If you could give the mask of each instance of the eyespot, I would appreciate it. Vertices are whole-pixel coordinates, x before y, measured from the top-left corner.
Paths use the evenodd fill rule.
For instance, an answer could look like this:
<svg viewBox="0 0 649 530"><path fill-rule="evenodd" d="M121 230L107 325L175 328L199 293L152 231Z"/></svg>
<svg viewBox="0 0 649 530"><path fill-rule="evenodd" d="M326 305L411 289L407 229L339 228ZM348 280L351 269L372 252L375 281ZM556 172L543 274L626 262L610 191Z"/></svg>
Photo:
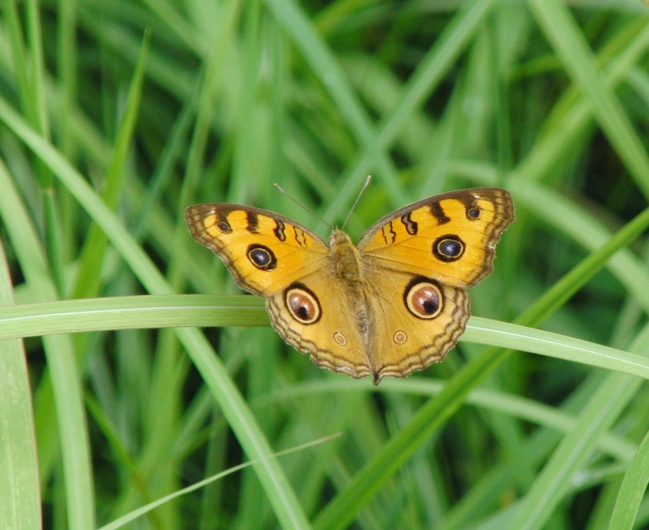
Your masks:
<svg viewBox="0 0 649 530"><path fill-rule="evenodd" d="M468 209L466 213L467 218L471 220L476 220L480 217L481 211L480 209L476 207L471 207L473 208Z"/></svg>
<svg viewBox="0 0 649 530"><path fill-rule="evenodd" d="M227 222L223 221L219 221L216 225L216 226L221 232L228 233L232 231L231 227Z"/></svg>
<svg viewBox="0 0 649 530"><path fill-rule="evenodd" d="M407 309L417 318L426 319L432 319L438 316L442 312L443 306L443 296L438 285L427 279L416 279L409 284L404 293L404 298ZM394 341L398 343L396 335L400 332L397 332L394 337Z"/></svg>
<svg viewBox="0 0 649 530"><path fill-rule="evenodd" d="M300 323L305 325L309 325L318 321L321 315L321 310L319 302L316 296L309 290L301 284L296 284L287 290L285 296L285 303L287 308L294 319ZM342 345L335 333L334 338L338 343ZM338 333L342 339L346 344L346 339L343 335Z"/></svg>
<svg viewBox="0 0 649 530"><path fill-rule="evenodd" d="M408 339L407 333L405 331L401 330L397 330L394 334L393 336L393 340L396 344L401 345L403 345Z"/></svg>
<svg viewBox="0 0 649 530"><path fill-rule="evenodd" d="M437 239L433 244L432 251L435 256L442 261L447 262L455 261L461 258L465 250L465 246L464 243L458 235L448 234Z"/></svg>
<svg viewBox="0 0 649 530"><path fill-rule="evenodd" d="M348 342L346 338L340 331L336 331L333 335L334 340L341 346L346 346Z"/></svg>
<svg viewBox="0 0 649 530"><path fill-rule="evenodd" d="M261 270L269 271L275 269L277 262L275 255L268 247L261 245L250 245L248 248L247 256L252 265Z"/></svg>

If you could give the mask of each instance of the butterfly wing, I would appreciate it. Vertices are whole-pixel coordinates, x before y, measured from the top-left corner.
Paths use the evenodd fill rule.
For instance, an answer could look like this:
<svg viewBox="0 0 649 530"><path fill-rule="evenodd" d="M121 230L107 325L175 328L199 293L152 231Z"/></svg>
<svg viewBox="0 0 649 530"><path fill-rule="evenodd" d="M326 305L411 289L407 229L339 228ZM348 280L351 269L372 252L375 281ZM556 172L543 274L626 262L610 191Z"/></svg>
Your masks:
<svg viewBox="0 0 649 530"><path fill-rule="evenodd" d="M505 229L514 218L514 207L509 193L502 189L478 188L438 195L407 206L381 219L371 227L358 244L358 249L362 256L366 279L372 331L367 349L372 373L377 384L383 376L402 377L442 360L463 332L470 314L470 300L465 288L474 285L492 271L495 247Z"/></svg>
<svg viewBox="0 0 649 530"><path fill-rule="evenodd" d="M311 359L318 365L359 378L370 374L370 369L360 328L353 316L359 299L349 293L348 287L335 271L328 247L318 236L291 220L275 213L246 206L227 204L202 204L189 207L185 212L186 222L193 237L220 257L241 287L254 294L266 297L266 307L273 326L286 342L302 352L311 354Z"/></svg>
<svg viewBox="0 0 649 530"><path fill-rule="evenodd" d="M321 268L326 260L329 249L322 239L312 232L291 220L272 212L246 206L231 204L201 204L188 207L185 211L185 219L191 234L197 241L209 248L222 259L238 284L244 289L254 294L267 297L280 291L299 279Z"/></svg>
<svg viewBox="0 0 649 530"><path fill-rule="evenodd" d="M474 285L492 271L495 247L503 232L514 219L514 208L510 194L505 190L494 188L475 188L451 192L431 197L402 208L386 216L373 225L360 240L357 246L360 251L375 258L385 270L394 270L433 278L446 285L465 288Z"/></svg>
<svg viewBox="0 0 649 530"><path fill-rule="evenodd" d="M467 290L442 284L431 278L400 273L377 273L368 276L368 283L373 286L373 294L369 297L373 327L367 351L370 358L370 367L376 385L384 376L405 377L434 363L441 361L463 333L470 314L470 299Z"/></svg>
<svg viewBox="0 0 649 530"><path fill-rule="evenodd" d="M320 367L343 373L358 378L369 375L372 370L366 350L363 315L367 313L363 294L350 291L348 285L329 267L325 267L302 278L283 291L267 298L267 309L274 327L287 343L299 351L310 354L311 360Z"/></svg>

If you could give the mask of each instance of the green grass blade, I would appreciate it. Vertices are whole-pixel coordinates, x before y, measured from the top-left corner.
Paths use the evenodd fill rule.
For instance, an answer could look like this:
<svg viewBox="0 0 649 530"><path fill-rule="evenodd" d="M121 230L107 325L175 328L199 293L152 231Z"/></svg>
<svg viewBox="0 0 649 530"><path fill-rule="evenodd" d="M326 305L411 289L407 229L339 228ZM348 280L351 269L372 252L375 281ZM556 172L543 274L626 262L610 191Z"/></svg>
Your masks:
<svg viewBox="0 0 649 530"><path fill-rule="evenodd" d="M0 505L0 528L37 529L42 527L42 517L40 503L40 490L33 412L31 404L31 394L24 348L21 339L0 340L0 470L0 489L3 493L3 499ZM13 306L13 296L11 279L3 246L0 241L0 305L2 309Z"/></svg>
<svg viewBox="0 0 649 530"><path fill-rule="evenodd" d="M66 505L69 528L77 530L93 528L95 524L93 479L88 434L84 413L81 380L76 364L72 342L69 336L61 334L45 337L43 343L52 380L52 385L61 444L64 477L66 489ZM54 301L57 295L53 280L49 277L43 251L30 219L5 167L0 162L0 213L26 277L30 285L40 293L40 299ZM50 402L46 406L53 412Z"/></svg>
<svg viewBox="0 0 649 530"><path fill-rule="evenodd" d="M146 63L149 39L147 34L144 39L136 70L135 70L127 99L125 111L118 129L115 145L110 165L107 169L102 192L102 199L109 208L113 209L117 206L124 180L127 159L137 121L137 115L140 105L142 88ZM101 267L107 247L107 238L94 223L89 230L80 255L78 273L72 292L72 298L85 298L98 295L100 287L100 275L96 273Z"/></svg>
<svg viewBox="0 0 649 530"><path fill-rule="evenodd" d="M378 135L367 114L344 74L339 63L324 42L298 3L293 0L266 0L267 5L304 55L313 70L327 89L362 147L372 159L372 164L377 170L389 193L405 202L406 198L398 181L395 167L378 142ZM359 187L361 181L354 184Z"/></svg>
<svg viewBox="0 0 649 530"><path fill-rule="evenodd" d="M649 433L644 438L633 459L630 463L623 479L609 524L609 528L620 530L633 529L635 518L649 483Z"/></svg>
<svg viewBox="0 0 649 530"><path fill-rule="evenodd" d="M613 423L635 394L641 383L639 379L620 374L609 374L579 416L577 427L565 437L544 468L519 507L511 527L529 530L542 528L550 518L555 508L569 489L570 479L590 458L599 439ZM649 347L649 327L646 327L632 346L632 350L646 352Z"/></svg>
<svg viewBox="0 0 649 530"><path fill-rule="evenodd" d="M634 130L626 115L622 106L602 74L592 54L566 4L559 0L530 0L530 4L541 26L574 80L591 99L596 118L611 142L627 165L637 184L644 192L645 196L649 196L649 159L640 139Z"/></svg>
<svg viewBox="0 0 649 530"><path fill-rule="evenodd" d="M263 301L249 296L233 295L158 295L68 300L48 303L24 304L10 308L0 308L0 339L16 338L64 333L124 329L141 329L175 327L252 327L269 325L268 315L263 309Z"/></svg>

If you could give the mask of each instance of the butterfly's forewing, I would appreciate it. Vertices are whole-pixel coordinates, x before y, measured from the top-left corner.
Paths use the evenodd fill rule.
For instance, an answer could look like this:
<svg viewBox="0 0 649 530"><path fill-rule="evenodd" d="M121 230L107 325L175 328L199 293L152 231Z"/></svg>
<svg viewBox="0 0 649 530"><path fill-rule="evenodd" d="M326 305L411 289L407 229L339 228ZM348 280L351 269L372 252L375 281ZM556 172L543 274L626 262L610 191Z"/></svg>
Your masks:
<svg viewBox="0 0 649 530"><path fill-rule="evenodd" d="M431 277L444 284L463 288L473 286L492 271L495 253L494 249L503 232L514 219L513 201L507 191L495 188L475 188L433 196L400 209L386 216L373 225L360 240L357 246L360 251L374 259L385 269Z"/></svg>
<svg viewBox="0 0 649 530"><path fill-rule="evenodd" d="M186 209L185 218L191 234L199 242L209 248L222 259L239 285L251 293L263 296L269 296L280 291L292 283L322 267L329 250L326 244L316 235L292 220L265 210L234 204L197 204Z"/></svg>

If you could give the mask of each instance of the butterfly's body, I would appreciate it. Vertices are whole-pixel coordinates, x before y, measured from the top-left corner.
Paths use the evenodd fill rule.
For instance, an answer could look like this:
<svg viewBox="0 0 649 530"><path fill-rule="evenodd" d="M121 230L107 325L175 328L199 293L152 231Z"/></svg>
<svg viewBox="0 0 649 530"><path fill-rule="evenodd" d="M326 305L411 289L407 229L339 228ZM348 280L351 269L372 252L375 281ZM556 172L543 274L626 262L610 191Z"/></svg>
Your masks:
<svg viewBox="0 0 649 530"><path fill-rule="evenodd" d="M343 231L338 229L334 229L329 240L329 261L337 276L351 287L360 287L363 277L363 268L359 251L353 244L349 236Z"/></svg>
<svg viewBox="0 0 649 530"><path fill-rule="evenodd" d="M377 384L383 376L402 377L442 359L463 332L470 313L470 301L465 288L475 284L491 271L495 244L514 215L511 199L506 190L479 188L445 194L420 201L390 214L373 225L355 246L345 232L335 228L327 244L312 232L283 216L255 208L226 204L208 204L192 206L186 210L186 219L193 236L222 258L241 287L265 298L272 325L286 341L302 352L309 353L316 364L358 378L371 375Z"/></svg>

